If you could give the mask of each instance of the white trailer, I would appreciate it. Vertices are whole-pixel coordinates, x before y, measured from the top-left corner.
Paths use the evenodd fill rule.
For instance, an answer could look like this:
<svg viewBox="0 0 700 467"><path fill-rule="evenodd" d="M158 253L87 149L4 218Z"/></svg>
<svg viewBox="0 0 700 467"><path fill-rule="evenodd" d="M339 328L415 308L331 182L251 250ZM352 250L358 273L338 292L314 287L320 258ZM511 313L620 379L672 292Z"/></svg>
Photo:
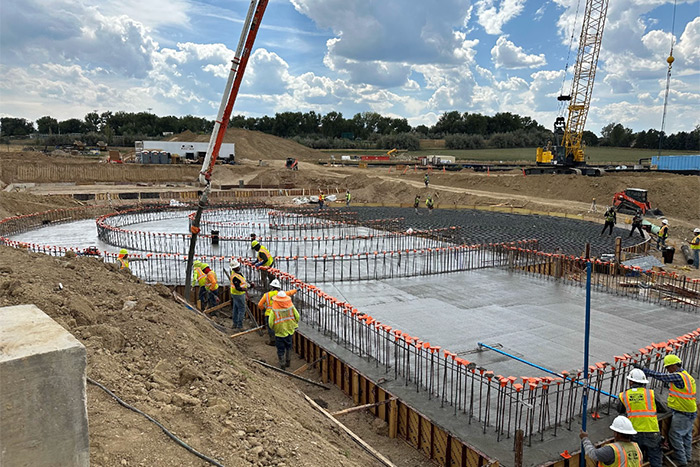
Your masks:
<svg viewBox="0 0 700 467"><path fill-rule="evenodd" d="M135 144L136 153L138 154L143 151L164 151L173 154L178 155L183 159L196 161L201 157L205 157L208 148L209 142L194 142L172 141L137 141ZM219 159L225 162L233 163L235 160L235 143L222 143L219 152Z"/></svg>

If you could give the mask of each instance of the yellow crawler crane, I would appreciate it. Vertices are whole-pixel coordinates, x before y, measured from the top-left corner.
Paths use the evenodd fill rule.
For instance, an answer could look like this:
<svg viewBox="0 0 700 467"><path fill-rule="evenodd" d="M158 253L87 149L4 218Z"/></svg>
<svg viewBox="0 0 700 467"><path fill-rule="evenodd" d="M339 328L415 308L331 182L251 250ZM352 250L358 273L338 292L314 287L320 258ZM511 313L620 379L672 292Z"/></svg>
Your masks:
<svg viewBox="0 0 700 467"><path fill-rule="evenodd" d="M544 148L537 148L537 168L528 169L530 173L576 173L590 175L602 175L603 169L586 166L582 137L590 104L609 0L586 0L586 4L570 95L559 96L557 100L569 102L567 119L561 116L557 117L554 124L555 144L550 143Z"/></svg>

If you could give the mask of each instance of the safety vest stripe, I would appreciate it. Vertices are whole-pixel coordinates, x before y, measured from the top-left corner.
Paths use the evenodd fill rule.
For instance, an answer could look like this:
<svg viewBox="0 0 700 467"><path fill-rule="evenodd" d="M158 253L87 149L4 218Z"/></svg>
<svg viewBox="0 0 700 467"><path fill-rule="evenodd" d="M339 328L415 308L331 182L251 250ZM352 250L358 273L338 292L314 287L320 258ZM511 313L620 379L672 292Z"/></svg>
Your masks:
<svg viewBox="0 0 700 467"><path fill-rule="evenodd" d="M676 386L672 384L669 390L669 394L684 399L694 399L696 394L692 390L692 386L689 375L688 375L683 372L679 373L684 382L684 387L685 388L681 389Z"/></svg>
<svg viewBox="0 0 700 467"><path fill-rule="evenodd" d="M651 417L656 416L656 412L654 411L628 411L627 416L628 418L643 417Z"/></svg>
<svg viewBox="0 0 700 467"><path fill-rule="evenodd" d="M290 307L282 309L272 309L275 314L274 324L278 324L284 322L289 321L294 319L293 307ZM282 313L286 312L287 314L283 316Z"/></svg>

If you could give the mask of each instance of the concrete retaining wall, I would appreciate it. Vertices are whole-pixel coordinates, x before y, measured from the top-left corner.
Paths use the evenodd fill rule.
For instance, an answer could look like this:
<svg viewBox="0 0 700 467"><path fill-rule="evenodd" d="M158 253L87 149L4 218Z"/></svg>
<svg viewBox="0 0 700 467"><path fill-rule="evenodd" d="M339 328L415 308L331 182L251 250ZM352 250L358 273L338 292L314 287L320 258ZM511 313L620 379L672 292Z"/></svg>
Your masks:
<svg viewBox="0 0 700 467"><path fill-rule="evenodd" d="M89 466L89 449L85 378L86 366L86 352L84 346L68 332L33 304L0 308L0 465L9 467L28 466Z"/></svg>

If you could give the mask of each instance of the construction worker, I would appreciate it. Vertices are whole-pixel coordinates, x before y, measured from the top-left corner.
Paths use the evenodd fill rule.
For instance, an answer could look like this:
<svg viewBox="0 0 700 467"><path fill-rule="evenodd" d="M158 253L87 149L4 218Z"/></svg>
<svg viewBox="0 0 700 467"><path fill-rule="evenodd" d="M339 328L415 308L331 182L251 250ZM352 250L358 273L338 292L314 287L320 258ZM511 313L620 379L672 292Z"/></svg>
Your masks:
<svg viewBox="0 0 700 467"><path fill-rule="evenodd" d="M419 206L420 200L420 195L416 195L414 201L414 208L417 215L418 213Z"/></svg>
<svg viewBox="0 0 700 467"><path fill-rule="evenodd" d="M209 265L198 260L195 260L193 264L193 277L192 281L199 286L199 299L201 304L202 310L216 306L219 300L218 297L218 290L219 286L216 274L209 266Z"/></svg>
<svg viewBox="0 0 700 467"><path fill-rule="evenodd" d="M272 289L263 295L258 303L258 307L260 310L264 310L264 323L268 330L269 340L267 345L275 345L275 335L273 330L268 324L269 315L272 313L272 298L277 295L281 289L281 282L276 278L270 282L270 286ZM296 289L293 289L285 292L288 296L292 296L296 293Z"/></svg>
<svg viewBox="0 0 700 467"><path fill-rule="evenodd" d="M428 188L429 184L429 174L426 173L424 176L424 183L426 188Z"/></svg>
<svg viewBox="0 0 700 467"><path fill-rule="evenodd" d="M608 227L610 231L608 235L612 235L613 229L616 223L616 213L613 207L609 206L604 214L605 223L602 232L601 230L601 235L603 235Z"/></svg>
<svg viewBox="0 0 700 467"><path fill-rule="evenodd" d="M614 436L613 443L604 446L600 448L595 448L589 439L588 434L581 429L580 436L586 456L593 461L597 461L599 466L620 467L641 467L642 463L642 454L638 446L635 442L631 441L631 437L637 433L629 419L620 415L615 418L610 428L613 432Z"/></svg>
<svg viewBox="0 0 700 467"><path fill-rule="evenodd" d="M251 242L251 248L256 252L257 260L254 264L254 266L263 266L268 267L272 266L274 262L274 258L266 247L262 246L256 239Z"/></svg>
<svg viewBox="0 0 700 467"><path fill-rule="evenodd" d="M636 368L631 370L627 378L631 388L619 394L618 412L627 416L638 434L632 436L632 441L636 442L642 452L644 459L648 461L651 467L662 467L661 436L659 432L659 425L657 417L658 412L665 413L666 409L655 397L654 391L646 387L649 381L642 370Z"/></svg>
<svg viewBox="0 0 700 467"><path fill-rule="evenodd" d="M430 196L429 195L426 199L425 203L429 211L429 214L432 214L432 211L434 207L434 203L432 197Z"/></svg>
<svg viewBox="0 0 700 467"><path fill-rule="evenodd" d="M284 291L280 291L272 298L272 309L268 319L268 326L273 329L277 351L279 365L282 370L290 366L293 334L298 326L300 315L291 300Z"/></svg>
<svg viewBox="0 0 700 467"><path fill-rule="evenodd" d="M673 354L665 355L663 362L666 372L658 372L645 367L641 368L645 375L666 383L670 384L667 404L673 413L669 429L669 440L674 450L674 461L678 467L683 467L691 463L692 433L694 420L697 415L696 388L696 381L686 370L681 367L682 362L680 358Z"/></svg>
<svg viewBox="0 0 700 467"><path fill-rule="evenodd" d="M693 232L695 236L689 243L691 249L693 253L693 263L696 269L700 269L700 228L695 228Z"/></svg>
<svg viewBox="0 0 700 467"><path fill-rule="evenodd" d="M346 190L345 198L346 200L346 207L348 207L350 206L351 198L351 194L349 190Z"/></svg>
<svg viewBox="0 0 700 467"><path fill-rule="evenodd" d="M126 249L121 249L118 254L117 258L119 263L120 263L120 269L129 269L128 252Z"/></svg>
<svg viewBox="0 0 700 467"><path fill-rule="evenodd" d="M232 311L233 329L242 329L246 306L245 299L247 290L254 287L254 284L248 283L241 273L240 264L235 258L230 261L231 272L230 276L232 305Z"/></svg>
<svg viewBox="0 0 700 467"><path fill-rule="evenodd" d="M319 206L319 210L322 210L324 206L325 200L325 196L322 191L319 195L318 200Z"/></svg>
<svg viewBox="0 0 700 467"><path fill-rule="evenodd" d="M668 237L668 225L669 223L667 219L662 219L662 225L658 232L657 237L657 249L661 250L661 246L665 247L666 241Z"/></svg>
<svg viewBox="0 0 700 467"><path fill-rule="evenodd" d="M642 238L646 237L645 236L643 232L642 227L643 218L641 210L637 210L632 220L632 227L629 236L631 238L635 231L635 229L638 230Z"/></svg>

